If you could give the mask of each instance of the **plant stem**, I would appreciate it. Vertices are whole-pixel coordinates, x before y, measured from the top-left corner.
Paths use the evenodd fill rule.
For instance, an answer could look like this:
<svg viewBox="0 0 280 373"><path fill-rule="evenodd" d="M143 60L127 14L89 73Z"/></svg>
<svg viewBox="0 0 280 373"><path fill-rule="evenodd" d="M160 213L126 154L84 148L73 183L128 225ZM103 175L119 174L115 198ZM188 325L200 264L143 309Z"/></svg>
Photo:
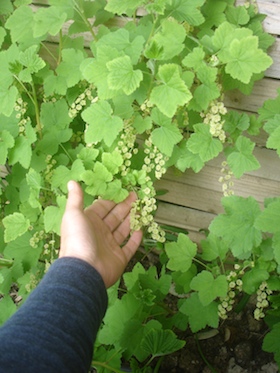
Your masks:
<svg viewBox="0 0 280 373"><path fill-rule="evenodd" d="M195 336L196 343L199 353L203 360L211 371L213 373L218 373L212 366L205 357L201 349L197 336Z"/></svg>
<svg viewBox="0 0 280 373"><path fill-rule="evenodd" d="M74 2L76 6L76 9L75 9L82 19L87 26L94 40L97 41L97 38L92 28L92 26L85 15L84 16L84 11L79 8L79 6L75 0Z"/></svg>
<svg viewBox="0 0 280 373"><path fill-rule="evenodd" d="M202 266L209 271L212 272L212 269L198 259L194 257L193 260L194 261Z"/></svg>
<svg viewBox="0 0 280 373"><path fill-rule="evenodd" d="M72 163L74 162L72 158L68 152L62 144L62 143L59 144L60 146L68 157Z"/></svg>
<svg viewBox="0 0 280 373"><path fill-rule="evenodd" d="M59 33L59 53L57 62L57 66L61 63L62 55L62 47L63 43L62 38L63 37L62 30L60 30Z"/></svg>
<svg viewBox="0 0 280 373"><path fill-rule="evenodd" d="M12 266L14 262L13 261L13 260L8 259L0 258L0 267L5 266L3 267L8 267L8 268Z"/></svg>
<svg viewBox="0 0 280 373"><path fill-rule="evenodd" d="M160 356L162 357L158 360L156 365L153 371L153 373L158 373L160 367L163 360L164 356Z"/></svg>
<svg viewBox="0 0 280 373"><path fill-rule="evenodd" d="M93 361L92 364L94 366L99 366L108 370L115 373L123 373L125 372L116 368L114 368L110 366L105 363L97 361Z"/></svg>
<svg viewBox="0 0 280 373"><path fill-rule="evenodd" d="M35 107L35 103L34 100L32 96L25 86L21 81L16 75L13 75L13 76L21 86L30 99L34 105Z"/></svg>

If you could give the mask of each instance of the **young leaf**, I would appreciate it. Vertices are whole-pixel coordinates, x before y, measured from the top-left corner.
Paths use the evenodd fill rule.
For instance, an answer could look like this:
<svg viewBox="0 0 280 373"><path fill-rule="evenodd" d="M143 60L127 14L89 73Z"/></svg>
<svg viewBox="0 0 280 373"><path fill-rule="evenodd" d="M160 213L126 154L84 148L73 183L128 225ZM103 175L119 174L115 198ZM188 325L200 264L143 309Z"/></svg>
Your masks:
<svg viewBox="0 0 280 373"><path fill-rule="evenodd" d="M185 341L178 340L176 334L170 330L163 330L151 329L144 337L141 343L140 347L148 353L154 357L167 355L172 353L180 349L185 345Z"/></svg>
<svg viewBox="0 0 280 373"><path fill-rule="evenodd" d="M237 39L233 40L230 46L228 56L222 61L226 63L225 71L229 74L235 79L239 80L247 85L249 83L251 78L254 73L259 73L265 71L273 62L270 56L268 56L265 52L258 48L258 38L255 36L249 36L238 41Z"/></svg>
<svg viewBox="0 0 280 373"><path fill-rule="evenodd" d="M85 133L85 139L86 143L90 143L104 141L107 146L111 145L123 127L123 122L121 118L116 116L112 115L113 111L110 105L107 101L100 101L87 108L82 114L82 118L89 124L87 129Z"/></svg>
<svg viewBox="0 0 280 373"><path fill-rule="evenodd" d="M68 168L64 166L59 166L54 170L51 183L52 184L52 188L60 188L65 194L67 191L67 185L68 181L73 180L79 181L82 173L85 171L82 160L78 159L76 159L73 163L71 169Z"/></svg>
<svg viewBox="0 0 280 373"><path fill-rule="evenodd" d="M206 162L216 157L222 150L223 146L220 140L213 138L211 134L207 125L201 123L194 126L195 133L191 135L187 143L187 148L194 154L198 154L202 161Z"/></svg>
<svg viewBox="0 0 280 373"><path fill-rule="evenodd" d="M252 171L257 169L261 166L258 161L252 153L254 149L255 145L251 140L243 136L239 136L235 144L233 151L231 151L227 157L227 161L232 171L237 178L241 177L245 172Z"/></svg>
<svg viewBox="0 0 280 373"><path fill-rule="evenodd" d="M204 270L197 275L197 276L192 279L190 286L192 290L196 290L198 293L199 299L203 306L207 306L214 300L218 297L225 297L227 293L228 289L228 283L225 275L221 275L216 278L214 278L211 272Z"/></svg>
<svg viewBox="0 0 280 373"><path fill-rule="evenodd" d="M197 69L197 78L200 80L201 84L195 89L194 93L193 98L195 102L195 110L199 111L204 110L208 108L210 102L214 100L220 96L220 91L218 87L216 82L218 69L207 66L202 66Z"/></svg>
<svg viewBox="0 0 280 373"><path fill-rule="evenodd" d="M215 301L206 306L203 306L200 301L197 293L192 293L190 297L183 302L179 309L181 313L185 314L189 317L189 321L190 327L193 333L195 333L200 330L205 328L208 325L213 328L217 327L219 323L218 309L218 305Z"/></svg>
<svg viewBox="0 0 280 373"><path fill-rule="evenodd" d="M186 272L191 267L192 261L197 252L197 248L196 244L191 241L189 237L181 233L178 236L177 242L173 242L165 244L165 250L167 255L169 259L167 266L170 270L177 271Z"/></svg>
<svg viewBox="0 0 280 373"><path fill-rule="evenodd" d="M157 47L161 52L157 59L165 60L171 59L181 53L184 47L183 43L186 36L186 32L185 28L174 19L164 19L162 23L160 32L156 33L151 42L154 42Z"/></svg>
<svg viewBox="0 0 280 373"><path fill-rule="evenodd" d="M276 150L278 155L280 156L280 114L276 114L275 117L272 118L268 120L264 127L264 129L268 134L269 132L269 137L267 141L266 146L271 149L275 149Z"/></svg>
<svg viewBox="0 0 280 373"><path fill-rule="evenodd" d="M167 124L153 130L151 134L152 141L154 145L156 145L161 152L166 155L170 157L172 154L174 146L181 140L183 136L178 128L171 124Z"/></svg>
<svg viewBox="0 0 280 373"><path fill-rule="evenodd" d="M108 183L106 190L102 195L102 198L112 200L116 202L117 203L121 202L127 197L129 193L128 190L123 188L120 180L113 180L112 182Z"/></svg>
<svg viewBox="0 0 280 373"><path fill-rule="evenodd" d="M226 243L218 237L211 233L207 236L207 238L206 239L201 241L201 245L203 250L202 253L202 258L207 261L212 261L218 258L219 258L223 261L226 257L228 251L228 247Z"/></svg>
<svg viewBox="0 0 280 373"><path fill-rule="evenodd" d="M84 172L81 176L82 179L85 183L87 185L86 192L92 195L102 195L106 192L108 185L108 183L112 181L113 177L113 176L107 169L103 164L97 161L94 166L93 172L89 170Z"/></svg>
<svg viewBox="0 0 280 373"><path fill-rule="evenodd" d="M102 155L102 163L107 169L110 172L114 175L118 173L120 167L123 163L124 161L122 156L118 151L114 151L111 153L104 152Z"/></svg>
<svg viewBox="0 0 280 373"><path fill-rule="evenodd" d="M190 101L192 96L189 90L180 76L179 70L179 66L175 64L166 64L159 67L158 78L161 83L159 86L153 88L152 93L151 91L150 101L157 106L162 113L171 118L175 113L178 107L183 105Z"/></svg>
<svg viewBox="0 0 280 373"><path fill-rule="evenodd" d="M119 57L112 60L107 63L107 67L109 71L108 78L108 85L110 89L115 90L122 90L127 95L129 95L135 91L139 86L143 78L142 70L134 70L129 56L122 56L124 57Z"/></svg>
<svg viewBox="0 0 280 373"><path fill-rule="evenodd" d="M241 258L245 258L249 256L253 247L257 247L261 243L262 235L260 231L255 226L255 222L260 214L260 208L256 200L251 197L246 198L235 196L231 196L222 198L222 203L226 213L218 215L212 222L209 228L211 233L223 238L230 246L234 256Z"/></svg>
<svg viewBox="0 0 280 373"><path fill-rule="evenodd" d="M14 213L5 217L4 217L2 221L5 228L4 237L5 242L9 242L14 240L18 237L24 234L28 229L30 225L30 221L22 214L17 212L14 212Z"/></svg>

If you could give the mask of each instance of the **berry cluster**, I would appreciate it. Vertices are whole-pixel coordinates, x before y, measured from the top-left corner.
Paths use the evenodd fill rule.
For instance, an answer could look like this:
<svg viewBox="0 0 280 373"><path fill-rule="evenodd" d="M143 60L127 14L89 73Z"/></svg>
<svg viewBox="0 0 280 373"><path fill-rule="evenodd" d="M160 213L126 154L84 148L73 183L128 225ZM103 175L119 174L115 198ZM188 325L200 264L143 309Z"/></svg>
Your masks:
<svg viewBox="0 0 280 373"><path fill-rule="evenodd" d="M45 240L47 237L47 235L44 230L42 230L34 233L34 234L31 238L29 242L31 247L34 248L38 248L40 242Z"/></svg>
<svg viewBox="0 0 280 373"><path fill-rule="evenodd" d="M71 105L70 109L68 114L71 119L75 118L78 114L78 113L82 111L82 110L89 102L93 103L95 99L92 94L93 88L93 87L91 84L89 87L85 89L85 91L81 93Z"/></svg>
<svg viewBox="0 0 280 373"><path fill-rule="evenodd" d="M159 179L163 176L162 175L166 173L166 169L165 165L168 159L168 157L163 155L153 143L152 144L151 138L147 138L145 142L144 152L146 155L144 159L144 164L142 167L143 170L147 172L147 174L151 173L153 170L156 178Z"/></svg>
<svg viewBox="0 0 280 373"><path fill-rule="evenodd" d="M25 288L28 293L29 293L34 289L35 289L39 282L35 275L32 273L30 273L30 278L29 283L25 285Z"/></svg>
<svg viewBox="0 0 280 373"><path fill-rule="evenodd" d="M46 182L51 183L51 181L53 174L53 169L57 162L56 160L52 158L52 155L47 155L45 161L47 165L45 171L45 178Z"/></svg>
<svg viewBox="0 0 280 373"><path fill-rule="evenodd" d="M214 100L216 101L211 102L210 105L209 109L207 113L201 113L201 117L205 119L202 121L206 124L210 126L210 132L213 137L218 137L221 142L225 142L226 136L224 129L223 131L223 126L225 122L222 118L227 112L227 110L225 107L223 102Z"/></svg>
<svg viewBox="0 0 280 373"><path fill-rule="evenodd" d="M133 154L137 154L138 150L139 149L135 147L136 135L136 134L135 130L132 125L131 120L125 120L124 122L124 126L123 131L118 142L116 149L121 155L124 160L124 162L122 166L121 167L121 176L126 176L129 172L131 164L131 159L133 155Z"/></svg>
<svg viewBox="0 0 280 373"><path fill-rule="evenodd" d="M254 311L254 317L256 320L260 320L260 319L265 317L264 310L266 308L269 306L268 297L268 296L272 294L272 292L268 287L267 283L266 282L262 282L262 283L257 291L257 299L256 308Z"/></svg>
<svg viewBox="0 0 280 373"><path fill-rule="evenodd" d="M22 98L18 98L15 104L14 109L16 112L16 118L19 119L19 124L18 122L19 129L19 133L20 135L24 135L27 122L28 122L29 118L25 118L25 116L27 109L27 102L24 102Z"/></svg>
<svg viewBox="0 0 280 373"><path fill-rule="evenodd" d="M231 271L227 277L228 285L228 292L226 297L222 298L220 298L220 302L221 302L218 307L218 313L220 318L224 320L227 319L227 313L231 311L235 302L235 299L236 295L242 291L242 287L243 283L240 277L244 274L244 268L241 268L239 264L235 264L234 269L235 270Z"/></svg>
<svg viewBox="0 0 280 373"><path fill-rule="evenodd" d="M221 167L222 165L221 171L222 175L224 175L219 178L219 182L222 183L222 188L224 196L230 196L234 194L234 192L232 188L234 186L234 182L232 180L233 173L229 168L228 163L225 161L223 161Z"/></svg>

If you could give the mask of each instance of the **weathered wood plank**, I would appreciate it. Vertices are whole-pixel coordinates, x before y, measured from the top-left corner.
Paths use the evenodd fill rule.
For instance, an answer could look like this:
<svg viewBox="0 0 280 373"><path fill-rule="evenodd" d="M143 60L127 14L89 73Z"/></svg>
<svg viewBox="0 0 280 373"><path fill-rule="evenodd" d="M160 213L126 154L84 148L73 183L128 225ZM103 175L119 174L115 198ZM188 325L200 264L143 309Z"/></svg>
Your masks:
<svg viewBox="0 0 280 373"><path fill-rule="evenodd" d="M252 92L249 96L244 95L237 90L230 91L226 93L225 100L225 104L227 107L244 111L255 112L260 108L267 99L271 98L275 98L277 95L277 91L280 87L280 81L278 80L267 78L265 78L260 81L256 82Z"/></svg>
<svg viewBox="0 0 280 373"><path fill-rule="evenodd" d="M199 231L202 229L207 229L212 221L216 215L209 213L171 204L160 201L158 207L155 219L159 224L168 225L185 229L188 231L190 237L193 241L198 243L201 239L205 238L204 234Z"/></svg>

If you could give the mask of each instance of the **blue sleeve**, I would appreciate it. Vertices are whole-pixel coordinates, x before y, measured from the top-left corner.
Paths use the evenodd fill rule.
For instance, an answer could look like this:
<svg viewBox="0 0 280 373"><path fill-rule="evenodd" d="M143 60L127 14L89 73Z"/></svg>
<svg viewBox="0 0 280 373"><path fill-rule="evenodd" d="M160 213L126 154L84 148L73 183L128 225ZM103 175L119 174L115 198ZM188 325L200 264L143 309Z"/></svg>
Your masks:
<svg viewBox="0 0 280 373"><path fill-rule="evenodd" d="M95 338L107 307L107 293L103 280L97 271L90 265L84 261L75 258L66 257L57 260L51 267L38 286L19 309L4 325L0 330L0 372L11 373L48 373L69 373L88 372L91 362Z"/></svg>

